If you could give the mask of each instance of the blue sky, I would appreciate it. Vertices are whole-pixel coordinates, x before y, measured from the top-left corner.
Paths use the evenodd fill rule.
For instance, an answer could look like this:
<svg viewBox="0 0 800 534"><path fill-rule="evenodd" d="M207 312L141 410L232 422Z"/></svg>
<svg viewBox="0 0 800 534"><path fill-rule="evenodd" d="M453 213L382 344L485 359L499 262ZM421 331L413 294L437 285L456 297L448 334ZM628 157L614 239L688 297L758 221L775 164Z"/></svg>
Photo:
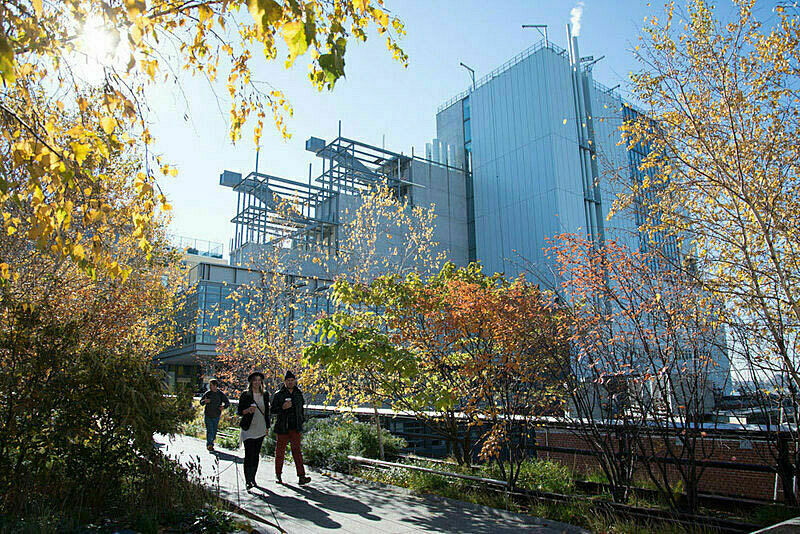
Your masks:
<svg viewBox="0 0 800 534"><path fill-rule="evenodd" d="M256 77L283 90L294 107L294 117L287 122L293 138L285 142L270 123L265 129L259 163L260 172L306 181L310 161L315 176L320 172L320 160L304 150L304 141L311 135L330 140L336 136L340 119L343 135L380 146L385 135L386 148L399 152L424 154L424 145L435 136L435 115L438 105L469 86L469 75L458 63L462 61L476 70L476 78L480 78L541 38L537 30L520 28L522 24L549 24L549 39L566 49L566 29L575 1L497 0L493 2L470 0L387 0L387 6L405 22L407 34L401 43L410 60L406 69L391 59L383 40L377 37L347 47L346 79L340 80L332 92L319 92L308 83L306 58L299 58L293 68L285 70L282 58L271 63L260 58L254 65ZM226 94L222 83L213 90L205 80L186 80L183 85L189 106L179 90L163 90L151 102L156 151L180 169L178 178L161 179L162 188L173 206L172 232L180 235L222 242L227 256L236 202L234 192L218 185L219 174L225 169L248 173L254 168L255 152L251 134L245 133L242 140L232 146L227 133L228 101L213 96ZM580 55L607 56L594 68L595 79L608 86L620 85L624 97L629 72L638 68L632 52L645 16L655 11L644 2L628 0L585 0L581 20Z"/></svg>

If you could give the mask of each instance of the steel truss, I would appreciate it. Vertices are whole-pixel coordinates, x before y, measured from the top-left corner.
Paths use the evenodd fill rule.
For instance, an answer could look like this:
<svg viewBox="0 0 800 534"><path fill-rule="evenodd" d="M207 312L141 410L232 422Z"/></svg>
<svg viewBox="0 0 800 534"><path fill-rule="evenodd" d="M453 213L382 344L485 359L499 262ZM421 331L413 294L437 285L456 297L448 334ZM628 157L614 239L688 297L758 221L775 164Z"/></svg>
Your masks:
<svg viewBox="0 0 800 534"><path fill-rule="evenodd" d="M248 244L263 245L291 240L291 247L315 244L327 246L330 252L338 251L338 227L340 223L340 196L345 195L355 196L383 184L397 191L398 195L406 194L412 183L401 179L413 158L361 142L339 136L327 145L320 139L310 138L305 147L322 159L322 173L312 181L310 165L308 181L302 182L254 171L234 184L225 184L237 192L237 212L231 220L236 226L231 248L232 253Z"/></svg>

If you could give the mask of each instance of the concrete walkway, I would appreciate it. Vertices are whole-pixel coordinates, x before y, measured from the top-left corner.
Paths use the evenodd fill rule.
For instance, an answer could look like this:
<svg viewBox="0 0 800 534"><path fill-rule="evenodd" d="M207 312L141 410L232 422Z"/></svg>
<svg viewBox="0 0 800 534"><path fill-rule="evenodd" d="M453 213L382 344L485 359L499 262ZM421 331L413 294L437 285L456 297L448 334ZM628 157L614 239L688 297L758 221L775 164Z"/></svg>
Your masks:
<svg viewBox="0 0 800 534"><path fill-rule="evenodd" d="M219 492L221 496L261 519L267 526L267 532L282 532L302 534L334 531L363 534L430 532L445 533L490 533L494 534L527 532L539 534L582 534L586 531L570 525L435 496L416 495L402 488L362 480L344 475L325 473L308 469L312 481L308 486L298 487L292 463L285 465L283 475L285 485L278 485L274 480L273 457L262 457L257 477L259 488L249 493L245 491L242 468L243 449L232 451L223 449L213 453L206 452L204 440L183 436L170 437L157 435L154 440L163 451L187 465L199 465L204 483Z"/></svg>

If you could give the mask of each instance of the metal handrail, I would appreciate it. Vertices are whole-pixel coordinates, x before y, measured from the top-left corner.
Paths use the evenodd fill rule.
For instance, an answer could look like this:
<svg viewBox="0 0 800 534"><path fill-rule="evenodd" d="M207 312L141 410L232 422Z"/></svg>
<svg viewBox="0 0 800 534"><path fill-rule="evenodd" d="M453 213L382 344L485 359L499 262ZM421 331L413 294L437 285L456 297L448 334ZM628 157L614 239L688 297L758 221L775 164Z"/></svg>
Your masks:
<svg viewBox="0 0 800 534"><path fill-rule="evenodd" d="M450 472L437 470L409 464L403 464L361 457L360 456L348 455L347 459L357 463L387 467L401 468L449 477L458 478L495 486L507 487L508 483L505 481Z"/></svg>

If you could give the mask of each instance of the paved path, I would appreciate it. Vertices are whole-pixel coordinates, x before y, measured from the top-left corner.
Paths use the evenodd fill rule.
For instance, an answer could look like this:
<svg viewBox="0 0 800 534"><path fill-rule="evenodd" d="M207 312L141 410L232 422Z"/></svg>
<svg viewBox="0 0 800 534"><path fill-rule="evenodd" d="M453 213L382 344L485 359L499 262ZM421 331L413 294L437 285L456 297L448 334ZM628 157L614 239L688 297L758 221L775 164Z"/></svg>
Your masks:
<svg viewBox="0 0 800 534"><path fill-rule="evenodd" d="M221 496L278 528L268 531L304 534L333 531L363 534L394 534L423 532L507 534L525 532L540 534L581 534L587 532L570 525L435 496L416 495L402 488L375 483L340 474L324 474L308 469L313 480L308 486L298 487L292 463L284 467L284 485L275 484L272 457L262 457L257 477L259 488L249 493L245 491L242 468L243 449L232 451L223 449L214 454L206 452L204 440L183 436L168 437L158 435L156 444L168 454L186 464L199 464L204 483L217 490L217 478Z"/></svg>

